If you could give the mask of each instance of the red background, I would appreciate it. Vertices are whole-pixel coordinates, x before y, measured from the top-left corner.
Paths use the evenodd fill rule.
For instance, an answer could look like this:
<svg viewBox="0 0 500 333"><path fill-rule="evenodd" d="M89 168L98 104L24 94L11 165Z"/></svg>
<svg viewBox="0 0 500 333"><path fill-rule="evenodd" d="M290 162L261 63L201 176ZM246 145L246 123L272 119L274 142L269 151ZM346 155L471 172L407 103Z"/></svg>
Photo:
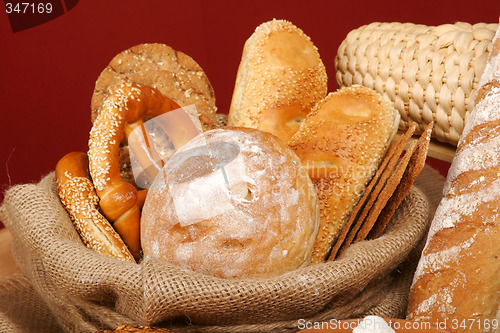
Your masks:
<svg viewBox="0 0 500 333"><path fill-rule="evenodd" d="M338 46L350 30L375 21L389 22L394 21L436 25L459 21L497 23L500 15L500 0L461 1L397 1L393 0L323 1L312 0L298 1L210 1L206 0L174 1L152 0L81 0L72 10L53 20L27 30L13 33L4 9L0 4L0 143L0 201L9 185L37 181L44 175L53 170L58 159L68 152L87 149L88 134L91 127L90 116L90 102L96 78L116 54L134 45L147 42L164 43L193 57L206 72L215 90L219 112L227 113L244 42L258 25L273 18L287 19L302 29L318 47L330 77L329 87L331 91L337 88L334 79L334 59ZM445 173L449 165L433 161L428 161Z"/></svg>

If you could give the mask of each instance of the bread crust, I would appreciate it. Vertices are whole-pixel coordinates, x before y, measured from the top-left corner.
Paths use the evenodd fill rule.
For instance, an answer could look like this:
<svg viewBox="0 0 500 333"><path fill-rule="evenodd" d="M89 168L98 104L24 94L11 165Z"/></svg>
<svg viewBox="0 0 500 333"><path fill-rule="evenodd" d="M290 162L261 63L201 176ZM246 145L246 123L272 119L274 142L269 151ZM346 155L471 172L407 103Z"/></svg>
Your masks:
<svg viewBox="0 0 500 333"><path fill-rule="evenodd" d="M286 142L298 129L303 120L317 102L326 96L327 90L327 77L326 70L316 47L308 36L301 30L288 21L275 19L260 25L246 42L244 46L241 62L239 66L229 112L228 125L255 128L273 133Z"/></svg>
<svg viewBox="0 0 500 333"><path fill-rule="evenodd" d="M101 73L96 81L91 103L91 118L94 122L100 111L101 105L111 93L115 86L126 83L135 83L152 87L157 89L164 95L170 98L182 107L195 104L202 125L205 130L213 129L215 125L215 115L217 110L215 100L215 94L212 86L207 76L201 67L190 57L183 52L177 51L168 45L157 43L146 43L134 46L116 55Z"/></svg>
<svg viewBox="0 0 500 333"><path fill-rule="evenodd" d="M83 152L72 152L67 154L59 160L56 166L55 172L58 188L58 193L62 203L68 212L75 226L83 241L88 247L105 256L135 263L134 258L121 238L107 220L98 210L98 203L99 199L95 191L94 186L90 178L87 155Z"/></svg>
<svg viewBox="0 0 500 333"><path fill-rule="evenodd" d="M123 239L136 259L140 259L140 234L139 230L140 218L140 210L145 196L132 185L121 178L119 163L120 138L127 132L131 132L136 128L141 129L144 125L143 119L147 116L155 117L180 108L172 99L161 94L158 90L151 87L129 83L117 86L103 103L101 111L94 123L90 132L88 156L89 160L89 169L96 192L100 199L99 205L106 218L113 222L114 227ZM161 167L155 165L148 154L152 150L137 144L136 157L142 151L144 170L153 170L152 179ZM183 128L175 127L167 132L173 143L177 133L184 134Z"/></svg>
<svg viewBox="0 0 500 333"><path fill-rule="evenodd" d="M467 322L467 332L493 332L493 320L498 319L500 299L500 248L498 240L500 236L500 216L499 212L500 192L500 182L498 177L500 170L500 133L498 125L500 118L500 87L496 82L500 76L500 55L494 51L489 57L485 70L481 78L475 105L466 125L445 183L444 196L438 207L431 225L426 244L416 272L411 290L407 317L412 320L448 323L448 329L453 332L461 331L460 323ZM500 27L493 42L497 45L500 38ZM449 325L453 322L459 325Z"/></svg>
<svg viewBox="0 0 500 333"><path fill-rule="evenodd" d="M355 85L329 94L307 117L299 130L288 143L306 166L317 191L320 202L321 216L321 225L312 261L316 263L324 261L345 222L379 165L397 129L399 122L399 113L384 100L381 95L371 89Z"/></svg>
<svg viewBox="0 0 500 333"><path fill-rule="evenodd" d="M165 166L164 173L159 174L147 195L141 218L141 240L145 260L161 260L201 273L224 278L264 278L276 276L309 264L319 225L319 209L317 195L305 168L300 164L300 160L284 142L272 134L250 128L227 128L209 131L192 140L176 152ZM219 156L234 156L222 169L213 169L209 162L219 165ZM239 147L237 155L231 155L229 150L217 151L220 144ZM199 149L204 147L206 154L201 154ZM210 156L206 143L210 143Z"/></svg>

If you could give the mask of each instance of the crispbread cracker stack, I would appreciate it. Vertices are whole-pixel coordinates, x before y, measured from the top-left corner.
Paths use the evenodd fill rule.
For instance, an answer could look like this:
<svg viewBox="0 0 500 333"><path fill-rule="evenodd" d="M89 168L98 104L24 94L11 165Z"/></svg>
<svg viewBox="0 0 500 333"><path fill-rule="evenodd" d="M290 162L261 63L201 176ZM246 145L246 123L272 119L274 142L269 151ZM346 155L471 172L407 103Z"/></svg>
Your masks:
<svg viewBox="0 0 500 333"><path fill-rule="evenodd" d="M386 181L383 185L383 189L378 193L374 202L364 219L360 221L360 227L353 236L352 241L357 242L361 240L364 240L375 223L378 216L399 183L407 166L408 166L410 159L416 149L417 145L415 141L410 142L409 146L393 170L388 170L390 173Z"/></svg>
<svg viewBox="0 0 500 333"><path fill-rule="evenodd" d="M368 238L373 239L381 235L395 211L412 186L417 177L424 168L433 128L433 123L430 123L416 142L416 147L411 156L403 174L397 186L390 195L390 199L386 202L382 210L378 215L377 219L369 233L369 235L364 234L364 238L368 237Z"/></svg>
<svg viewBox="0 0 500 333"><path fill-rule="evenodd" d="M333 247L329 256L328 260L334 260L339 253L341 248L345 250L351 243L356 231L358 230L362 222L366 217L386 181L415 131L417 125L413 125L400 137L393 141L386 153L382 162L376 173L365 190L362 196L351 213L347 222L342 229L340 234Z"/></svg>
<svg viewBox="0 0 500 333"><path fill-rule="evenodd" d="M367 186L367 201L363 203L357 203L362 205L362 211L355 216L351 216L348 222L343 228L341 234L333 247L328 260L332 260L341 255L353 244L368 239L374 239L380 236L411 187L417 177L424 168L433 126L431 122L417 140L411 137L417 127L413 125L391 145L381 166L380 175L378 172L371 181L376 183L375 187Z"/></svg>
<svg viewBox="0 0 500 333"><path fill-rule="evenodd" d="M399 122L399 114L374 90L361 86L351 86L329 94L307 117L297 133L290 139L289 144L309 170L309 174L316 188L320 201L321 225L313 255L312 263L317 263L325 260L335 240L366 187L378 168L395 133Z"/></svg>

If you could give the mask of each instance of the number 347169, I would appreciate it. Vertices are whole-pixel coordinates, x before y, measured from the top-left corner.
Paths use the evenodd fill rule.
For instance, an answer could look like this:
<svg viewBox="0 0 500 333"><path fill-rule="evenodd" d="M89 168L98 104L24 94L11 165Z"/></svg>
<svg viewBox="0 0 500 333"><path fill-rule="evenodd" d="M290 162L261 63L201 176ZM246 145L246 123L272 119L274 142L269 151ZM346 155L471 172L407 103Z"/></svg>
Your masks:
<svg viewBox="0 0 500 333"><path fill-rule="evenodd" d="M53 10L51 2L45 3L32 3L28 2L16 3L10 3L5 3L6 9L7 14L50 14Z"/></svg>

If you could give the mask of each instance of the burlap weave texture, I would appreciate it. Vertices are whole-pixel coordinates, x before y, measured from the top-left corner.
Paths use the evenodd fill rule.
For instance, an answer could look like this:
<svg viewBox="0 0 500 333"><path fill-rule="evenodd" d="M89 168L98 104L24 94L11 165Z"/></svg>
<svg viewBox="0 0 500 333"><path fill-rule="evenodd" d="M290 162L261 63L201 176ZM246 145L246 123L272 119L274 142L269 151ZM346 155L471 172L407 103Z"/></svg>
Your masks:
<svg viewBox="0 0 500 333"><path fill-rule="evenodd" d="M0 332L90 332L124 323L163 326L184 332L289 332L298 330L300 320L313 322L336 318L361 317L372 313L386 317L404 317L409 288L422 242L440 195L442 180L435 171L426 168L397 211L384 235L375 240L361 242L350 247L341 258L333 262L306 267L272 279L262 280L224 280L186 271L164 263L149 261L133 264L106 258L84 247L57 195L53 173L44 177L40 183L15 186L7 191L0 212L0 217L13 234L13 254L24 275L0 282Z"/></svg>

